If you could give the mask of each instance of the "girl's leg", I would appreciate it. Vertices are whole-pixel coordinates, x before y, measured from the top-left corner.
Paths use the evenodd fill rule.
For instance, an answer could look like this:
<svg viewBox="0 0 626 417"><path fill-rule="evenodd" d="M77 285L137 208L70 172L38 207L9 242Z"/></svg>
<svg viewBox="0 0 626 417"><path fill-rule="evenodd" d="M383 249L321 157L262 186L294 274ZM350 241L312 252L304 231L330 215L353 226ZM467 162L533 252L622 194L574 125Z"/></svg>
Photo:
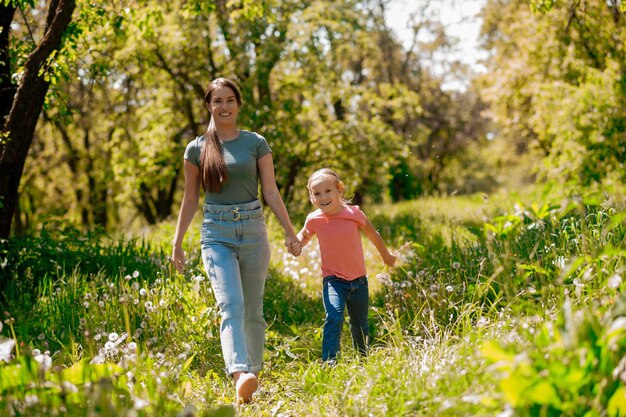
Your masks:
<svg viewBox="0 0 626 417"><path fill-rule="evenodd" d="M338 357L340 349L340 344L341 332L343 324L346 293L346 284L332 276L323 278L323 302L326 313L325 321L323 330L322 353L322 357L323 361L333 361Z"/></svg>
<svg viewBox="0 0 626 417"><path fill-rule="evenodd" d="M349 316L353 344L358 353L364 356L367 352L369 339L368 312L368 287L367 278L363 277L358 279L351 283L351 290L346 302Z"/></svg>

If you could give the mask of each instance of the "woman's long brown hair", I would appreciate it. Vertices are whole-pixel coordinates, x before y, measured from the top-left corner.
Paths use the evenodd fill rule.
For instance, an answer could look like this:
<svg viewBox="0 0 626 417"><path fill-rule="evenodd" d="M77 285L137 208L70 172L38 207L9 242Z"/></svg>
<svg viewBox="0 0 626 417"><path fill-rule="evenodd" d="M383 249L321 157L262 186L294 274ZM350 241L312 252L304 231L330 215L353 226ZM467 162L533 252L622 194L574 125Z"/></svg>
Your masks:
<svg viewBox="0 0 626 417"><path fill-rule="evenodd" d="M224 159L222 145L217 135L216 127L214 121L213 115L211 115L211 119L205 136L205 140L201 151L200 160L201 181L203 189L208 192L217 193L221 192L222 188L228 177L227 169ZM241 107L241 93L236 83L230 79L224 78L217 78L210 83L204 96L205 103L210 111L210 105L214 91L217 87L224 86L230 88L234 93L238 106Z"/></svg>

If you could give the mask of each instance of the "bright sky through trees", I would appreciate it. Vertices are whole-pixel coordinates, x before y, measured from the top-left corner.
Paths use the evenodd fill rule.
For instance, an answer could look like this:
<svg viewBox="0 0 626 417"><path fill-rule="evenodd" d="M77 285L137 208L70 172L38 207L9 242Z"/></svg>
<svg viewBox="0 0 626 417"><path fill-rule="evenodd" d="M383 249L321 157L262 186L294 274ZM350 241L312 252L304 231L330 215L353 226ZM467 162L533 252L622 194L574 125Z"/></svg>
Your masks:
<svg viewBox="0 0 626 417"><path fill-rule="evenodd" d="M479 62L485 56L485 52L480 50L478 38L481 24L480 12L485 0L432 0L429 9L429 14L441 21L446 28L448 35L458 38L458 53L441 57L443 62L458 58L461 62L471 65L474 70L479 71L485 70ZM387 20L389 27L393 29L406 47L410 47L412 33L409 27L411 16L416 14L424 5L424 0L391 0L387 6ZM451 88L457 87L455 81L451 81Z"/></svg>

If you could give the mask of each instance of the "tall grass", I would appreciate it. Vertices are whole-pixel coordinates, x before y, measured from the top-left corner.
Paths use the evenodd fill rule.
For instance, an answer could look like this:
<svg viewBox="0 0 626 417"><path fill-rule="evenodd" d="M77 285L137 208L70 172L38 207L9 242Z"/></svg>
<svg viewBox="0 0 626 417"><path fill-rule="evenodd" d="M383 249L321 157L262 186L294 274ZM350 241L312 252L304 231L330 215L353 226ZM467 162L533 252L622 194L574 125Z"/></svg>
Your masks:
<svg viewBox="0 0 626 417"><path fill-rule="evenodd" d="M342 342L342 358L334 368L320 361L323 312L320 297L319 256L313 243L297 259L289 256L273 233L273 262L266 288L267 351L261 386L252 404L235 409L233 382L224 374L219 341L219 315L195 245L190 236L186 274L175 274L167 261L170 226L164 226L142 239L112 239L98 234L84 235L71 228L45 228L37 235L11 240L2 253L2 326L0 338L0 415L141 416L197 415L206 416L335 416L582 415L580 410L591 410L592 415L625 415L626 394L623 357L626 352L625 307L618 296L623 289L625 234L623 207L607 200L594 206L571 200L555 202L474 196L424 200L370 209L370 218L392 248L413 242L400 253L402 260L395 270L385 270L373 246L365 243L371 291L372 350L366 359L356 356L345 330Z"/></svg>

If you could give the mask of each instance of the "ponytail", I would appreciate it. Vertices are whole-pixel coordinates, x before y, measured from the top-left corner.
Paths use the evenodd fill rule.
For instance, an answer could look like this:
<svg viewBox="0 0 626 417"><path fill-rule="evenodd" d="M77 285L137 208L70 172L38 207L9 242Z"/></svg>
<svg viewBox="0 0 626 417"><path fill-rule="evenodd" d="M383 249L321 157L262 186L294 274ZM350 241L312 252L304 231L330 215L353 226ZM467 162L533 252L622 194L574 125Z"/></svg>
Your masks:
<svg viewBox="0 0 626 417"><path fill-rule="evenodd" d="M228 177L226 166L224 159L222 145L217 135L216 127L212 116L207 131L204 136L205 140L201 150L200 159L201 183L204 190L208 192L215 193L221 192L222 188Z"/></svg>

